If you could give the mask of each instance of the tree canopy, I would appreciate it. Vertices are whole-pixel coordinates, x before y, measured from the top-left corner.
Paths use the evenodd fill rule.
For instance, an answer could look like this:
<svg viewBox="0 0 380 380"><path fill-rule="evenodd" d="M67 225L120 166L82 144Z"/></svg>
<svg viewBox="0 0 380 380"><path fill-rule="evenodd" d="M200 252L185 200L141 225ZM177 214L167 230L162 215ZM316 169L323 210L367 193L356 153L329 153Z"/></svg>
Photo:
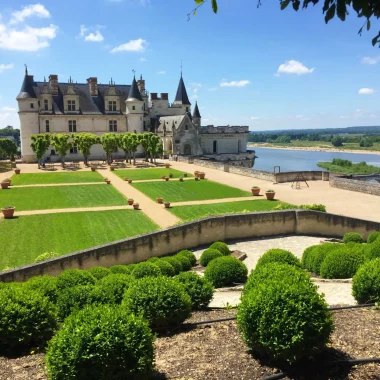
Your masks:
<svg viewBox="0 0 380 380"><path fill-rule="evenodd" d="M11 140L7 138L0 138L0 155L6 155L4 156L11 158L9 159L14 159L14 155L18 154L17 153L17 145Z"/></svg>
<svg viewBox="0 0 380 380"><path fill-rule="evenodd" d="M42 134L36 134L31 136L32 144L31 142L31 147L37 158L38 162L38 168L40 168L41 162L42 159L48 149L50 145L50 136L47 132Z"/></svg>
<svg viewBox="0 0 380 380"><path fill-rule="evenodd" d="M64 168L64 161L68 151L69 150L73 148L73 143L69 140L71 139L71 135L69 134L61 133L59 134L52 134L51 136L51 140L53 145L55 149L61 157L62 168L63 166Z"/></svg>
<svg viewBox="0 0 380 380"><path fill-rule="evenodd" d="M88 163L88 158L90 154L91 148L93 145L98 144L100 143L100 139L97 135L90 133L83 132L76 134L72 134L73 141L77 146L78 150L83 154L84 158L84 164L87 165Z"/></svg>

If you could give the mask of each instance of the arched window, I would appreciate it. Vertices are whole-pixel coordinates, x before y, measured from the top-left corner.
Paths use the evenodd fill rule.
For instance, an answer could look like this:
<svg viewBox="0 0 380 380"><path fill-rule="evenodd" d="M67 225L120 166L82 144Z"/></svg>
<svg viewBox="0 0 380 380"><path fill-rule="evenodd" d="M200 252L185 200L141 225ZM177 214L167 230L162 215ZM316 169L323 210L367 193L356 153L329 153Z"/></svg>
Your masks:
<svg viewBox="0 0 380 380"><path fill-rule="evenodd" d="M213 153L217 153L217 142L215 139L213 142Z"/></svg>

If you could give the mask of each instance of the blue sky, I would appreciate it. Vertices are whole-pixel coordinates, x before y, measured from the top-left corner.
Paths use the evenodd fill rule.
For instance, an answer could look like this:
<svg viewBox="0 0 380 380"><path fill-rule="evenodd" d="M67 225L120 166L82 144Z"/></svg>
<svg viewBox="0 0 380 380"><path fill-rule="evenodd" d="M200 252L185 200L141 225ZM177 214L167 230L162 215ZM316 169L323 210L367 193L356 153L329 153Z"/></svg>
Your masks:
<svg viewBox="0 0 380 380"><path fill-rule="evenodd" d="M0 8L0 128L8 124L19 127L16 98L22 84L25 62L37 82L52 74L59 74L59 81L67 81L70 75L74 81L83 82L90 76L97 76L100 83L108 83L111 77L118 83L131 83L133 69L146 80L147 90L151 92L169 92L169 99L173 102L183 60L183 75L192 104L198 101L204 125L249 125L251 130L319 128L359 125L380 125L380 50L371 46L371 38L379 31L378 22L373 20L371 31L356 35L363 22L352 13L344 24L337 19L325 26L320 5L297 13L290 9L280 11L278 1L265 1L259 10L254 0L219 0L219 13L215 16L207 3L187 22L187 13L195 7L192 0L79 0L29 2L16 0L2 0Z"/></svg>

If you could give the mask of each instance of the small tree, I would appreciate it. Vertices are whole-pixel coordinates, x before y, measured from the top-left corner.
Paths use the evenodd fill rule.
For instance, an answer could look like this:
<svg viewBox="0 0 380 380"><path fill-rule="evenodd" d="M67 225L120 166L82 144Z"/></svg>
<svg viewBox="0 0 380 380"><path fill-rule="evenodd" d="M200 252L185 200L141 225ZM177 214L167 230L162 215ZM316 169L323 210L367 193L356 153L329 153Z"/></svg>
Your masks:
<svg viewBox="0 0 380 380"><path fill-rule="evenodd" d="M100 143L100 139L99 136L95 135L96 134L81 132L83 133L76 134L72 134L73 141L77 146L78 150L83 154L84 158L84 163L87 167L88 163L88 158L90 154L91 148L93 145L98 144Z"/></svg>
<svg viewBox="0 0 380 380"><path fill-rule="evenodd" d="M331 141L332 145L335 147L339 147L343 146L343 139L339 136L335 136Z"/></svg>
<svg viewBox="0 0 380 380"><path fill-rule="evenodd" d="M31 142L31 147L37 158L38 162L38 168L40 168L42 159L48 149L50 145L51 139L51 135L46 133L42 134L38 134L34 135L31 136L32 144Z"/></svg>
<svg viewBox="0 0 380 380"><path fill-rule="evenodd" d="M5 156L9 157L12 162L14 159L14 155L17 154L17 145L11 140L7 138L0 138L0 154L3 152Z"/></svg>
<svg viewBox="0 0 380 380"><path fill-rule="evenodd" d="M138 147L140 144L140 140L139 136L135 133L131 133L130 137L129 135L130 140L130 144L131 150L133 157L133 163L135 166L136 162L136 154Z"/></svg>
<svg viewBox="0 0 380 380"><path fill-rule="evenodd" d="M158 153L158 147L160 143L160 138L154 134L152 133L148 133L148 139L149 143L148 148L148 152L150 153L151 159L151 163L153 163L153 158L155 162L156 156Z"/></svg>
<svg viewBox="0 0 380 380"><path fill-rule="evenodd" d="M149 144L150 142L149 135L151 132L149 133L145 133L138 135L140 144L142 145L145 153L145 160L148 161L149 149Z"/></svg>
<svg viewBox="0 0 380 380"><path fill-rule="evenodd" d="M70 140L71 136L70 134L63 133L61 134L55 134L51 135L51 140L53 145L55 149L61 157L61 159L62 167L66 167L64 162L68 151L73 148L73 144Z"/></svg>
<svg viewBox="0 0 380 380"><path fill-rule="evenodd" d="M127 162L129 160L131 163L131 140L130 138L131 132L125 132L127 133L119 134L118 137L118 145L125 153L125 158Z"/></svg>
<svg viewBox="0 0 380 380"><path fill-rule="evenodd" d="M106 152L107 157L107 161L110 166L111 162L111 156L114 151L118 148L118 135L114 133L106 133L102 135L101 139L101 143L105 152Z"/></svg>

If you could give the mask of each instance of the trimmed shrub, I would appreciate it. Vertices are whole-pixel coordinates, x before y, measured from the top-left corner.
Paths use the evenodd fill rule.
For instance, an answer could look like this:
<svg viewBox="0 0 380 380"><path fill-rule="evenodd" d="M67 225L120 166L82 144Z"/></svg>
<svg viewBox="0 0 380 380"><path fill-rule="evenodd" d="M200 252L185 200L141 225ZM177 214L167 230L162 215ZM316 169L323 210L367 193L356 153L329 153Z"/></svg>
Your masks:
<svg viewBox="0 0 380 380"><path fill-rule="evenodd" d="M135 266L133 272L132 271L132 276L137 279L139 279L145 277L156 277L161 276L161 272L158 266L154 264L146 262L141 262Z"/></svg>
<svg viewBox="0 0 380 380"><path fill-rule="evenodd" d="M308 270L318 275L320 274L320 268L327 255L331 252L338 249L342 248L342 244L330 243L325 243L313 247L313 249L308 252L306 258L307 267L304 267Z"/></svg>
<svg viewBox="0 0 380 380"><path fill-rule="evenodd" d="M35 258L34 262L36 263L51 259L60 256L60 254L55 252L46 252L42 254L41 254Z"/></svg>
<svg viewBox="0 0 380 380"><path fill-rule="evenodd" d="M271 262L278 262L296 266L301 268L301 265L299 259L290 252L286 250L280 249L269 249L265 254L261 256L256 265L256 268L262 265L264 265Z"/></svg>
<svg viewBox="0 0 380 380"><path fill-rule="evenodd" d="M315 245L308 247L304 250L301 261L301 266L309 271L312 271L312 253L314 249L315 248L320 246L318 245Z"/></svg>
<svg viewBox="0 0 380 380"><path fill-rule="evenodd" d="M181 265L181 271L185 272L190 270L192 267L190 260L185 256L183 255L178 255L178 254L174 256L180 263Z"/></svg>
<svg viewBox="0 0 380 380"><path fill-rule="evenodd" d="M110 267L109 269L112 274L124 274L128 275L132 273L132 272L134 268L131 263L130 265L115 265Z"/></svg>
<svg viewBox="0 0 380 380"><path fill-rule="evenodd" d="M326 206L322 204L314 204L310 205L300 205L299 208L303 209L307 209L315 211L324 212L326 212Z"/></svg>
<svg viewBox="0 0 380 380"><path fill-rule="evenodd" d="M107 294L110 299L109 303L121 304L123 297L125 292L136 279L131 275L121 274L112 274L107 276L100 280L97 286L101 288L103 292Z"/></svg>
<svg viewBox="0 0 380 380"><path fill-rule="evenodd" d="M247 279L248 270L244 263L234 257L230 256L226 256L224 257L220 257L213 260L210 263L207 267L204 274L206 280L208 280L214 287L218 288L232 285L235 283L245 283Z"/></svg>
<svg viewBox="0 0 380 380"><path fill-rule="evenodd" d="M157 263L155 262L159 261L160 258L158 257L152 257L148 259L147 262L153 263Z"/></svg>
<svg viewBox="0 0 380 380"><path fill-rule="evenodd" d="M211 261L215 259L223 256L223 254L218 250L210 248L207 248L202 254L200 258L200 263L203 267L207 267L207 266Z"/></svg>
<svg viewBox="0 0 380 380"><path fill-rule="evenodd" d="M380 236L380 232L376 231L377 232L373 232L369 234L367 239L367 243L371 244L372 243Z"/></svg>
<svg viewBox="0 0 380 380"><path fill-rule="evenodd" d="M39 276L31 278L27 282L23 284L24 288L35 291L37 291L44 296L49 298L49 300L55 304L58 296L57 279L58 278L46 275L42 275L44 276Z"/></svg>
<svg viewBox="0 0 380 380"><path fill-rule="evenodd" d="M366 255L369 260L374 260L372 259L380 258L380 239L376 239L373 243L367 245L366 248Z"/></svg>
<svg viewBox="0 0 380 380"><path fill-rule="evenodd" d="M88 272L92 274L97 280L100 280L105 277L111 274L110 270L107 268L99 266L97 266L89 269Z"/></svg>
<svg viewBox="0 0 380 380"><path fill-rule="evenodd" d="M95 277L90 273L88 271L76 269L73 269L65 271L57 277L57 287L59 291L61 291L67 288L70 288L81 285L95 285L96 281Z"/></svg>
<svg viewBox="0 0 380 380"><path fill-rule="evenodd" d="M162 276L156 278L148 277L136 280L126 292L122 304L128 312L136 315L140 315L147 320L148 320L152 328L157 329L176 327L191 315L191 300L183 286L173 279Z"/></svg>
<svg viewBox="0 0 380 380"><path fill-rule="evenodd" d="M0 351L4 354L17 353L21 353L28 348L35 346L43 346L52 336L57 326L56 317L56 310L54 306L47 297L43 297L39 292L19 287L10 286L0 290Z"/></svg>
<svg viewBox="0 0 380 380"><path fill-rule="evenodd" d="M361 235L358 233L352 232L348 232L350 233L346 233L343 237L343 243L347 244L348 243L352 242L359 243L363 243L363 239Z"/></svg>
<svg viewBox="0 0 380 380"><path fill-rule="evenodd" d="M155 264L160 270L162 275L169 277L173 277L175 275L175 271L173 266L167 261L163 260L158 260L154 262L154 266Z"/></svg>
<svg viewBox="0 0 380 380"><path fill-rule="evenodd" d="M195 266L196 264L196 257L193 252L192 252L188 250L183 250L177 253L179 254L176 255L182 255L188 258L192 266Z"/></svg>
<svg viewBox="0 0 380 380"><path fill-rule="evenodd" d="M227 244L223 242L214 242L209 248L218 250L218 251L222 253L223 256L229 256L231 253L229 248Z"/></svg>
<svg viewBox="0 0 380 380"><path fill-rule="evenodd" d="M182 269L182 265L178 259L178 258L171 256L167 256L160 259L166 261L173 266L175 272L175 276L176 275L180 273Z"/></svg>
<svg viewBox="0 0 380 380"><path fill-rule="evenodd" d="M345 279L353 277L358 269L364 262L365 258L362 252L349 249L342 247L341 249L332 251L327 255L320 268L320 274L322 278L331 279Z"/></svg>
<svg viewBox="0 0 380 380"><path fill-rule="evenodd" d="M354 276L352 282L352 290L354 298L360 303L380 302L380 258L378 258L366 263L359 268L357 272Z"/></svg>
<svg viewBox="0 0 380 380"><path fill-rule="evenodd" d="M206 308L210 302L213 297L213 291L214 289L211 283L205 279L193 272L184 272L175 277L175 280L182 284L184 287L186 292L190 297L192 305L192 310L201 310Z"/></svg>
<svg viewBox="0 0 380 380"><path fill-rule="evenodd" d="M274 363L292 364L306 358L312 358L325 347L333 330L333 320L323 296L317 293L317 287L313 285L311 281L290 282L279 279L274 279L257 285L254 290L243 296L237 315L237 322L244 341L250 350L263 357L268 358Z"/></svg>
<svg viewBox="0 0 380 380"><path fill-rule="evenodd" d="M91 380L96 379L114 379L119 380L129 378L133 378L137 375L147 375L153 369L154 350L153 343L154 337L146 322L140 318L127 313L119 307L104 305L95 307L89 307L67 318L59 331L49 344L46 357L49 380L71 379Z"/></svg>

